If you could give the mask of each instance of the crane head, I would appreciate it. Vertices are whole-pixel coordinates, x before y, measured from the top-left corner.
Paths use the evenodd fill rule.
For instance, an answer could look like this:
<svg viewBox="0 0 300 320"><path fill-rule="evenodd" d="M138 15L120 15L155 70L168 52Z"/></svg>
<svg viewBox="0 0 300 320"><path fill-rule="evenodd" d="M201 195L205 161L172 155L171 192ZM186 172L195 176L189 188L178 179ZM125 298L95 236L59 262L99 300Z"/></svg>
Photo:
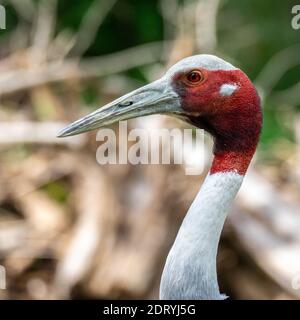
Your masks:
<svg viewBox="0 0 300 320"><path fill-rule="evenodd" d="M213 55L202 54L185 58L174 65L158 80L131 92L121 97L88 115L76 121L65 128L59 133L59 137L65 137L81 133L112 124L119 121L154 114L160 114L173 115L208 131L217 139L220 148L225 148L229 141L233 147L236 140L236 148L251 145L250 136L252 137L252 145L256 146L261 128L262 118L259 98L254 86L246 75L239 69L227 62Z"/></svg>

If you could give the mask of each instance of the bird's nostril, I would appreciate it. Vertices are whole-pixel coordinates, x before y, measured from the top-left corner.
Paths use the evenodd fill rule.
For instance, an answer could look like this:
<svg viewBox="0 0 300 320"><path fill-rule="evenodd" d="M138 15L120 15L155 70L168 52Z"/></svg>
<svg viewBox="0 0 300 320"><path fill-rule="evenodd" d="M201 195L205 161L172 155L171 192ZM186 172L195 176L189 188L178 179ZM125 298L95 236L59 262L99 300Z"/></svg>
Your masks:
<svg viewBox="0 0 300 320"><path fill-rule="evenodd" d="M118 106L121 107L127 107L132 105L134 103L131 101L126 101L128 102L119 103Z"/></svg>

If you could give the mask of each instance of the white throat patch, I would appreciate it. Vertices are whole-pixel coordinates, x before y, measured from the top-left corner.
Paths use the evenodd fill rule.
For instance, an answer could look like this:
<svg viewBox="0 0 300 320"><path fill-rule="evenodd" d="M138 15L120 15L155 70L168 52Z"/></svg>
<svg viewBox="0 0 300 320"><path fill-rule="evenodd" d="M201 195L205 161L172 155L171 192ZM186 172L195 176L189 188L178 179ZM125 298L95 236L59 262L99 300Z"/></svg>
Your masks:
<svg viewBox="0 0 300 320"><path fill-rule="evenodd" d="M226 83L228 84L223 84L220 88L220 95L223 96L229 96L233 94L238 88L238 85L236 84L232 84Z"/></svg>

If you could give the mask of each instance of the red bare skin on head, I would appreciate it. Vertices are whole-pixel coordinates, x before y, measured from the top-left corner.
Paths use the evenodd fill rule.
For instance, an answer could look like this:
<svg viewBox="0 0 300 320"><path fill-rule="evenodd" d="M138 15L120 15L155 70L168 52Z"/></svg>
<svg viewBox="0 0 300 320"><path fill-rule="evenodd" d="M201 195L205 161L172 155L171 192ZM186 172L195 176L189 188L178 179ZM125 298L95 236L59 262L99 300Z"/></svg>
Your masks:
<svg viewBox="0 0 300 320"><path fill-rule="evenodd" d="M256 149L262 125L262 113L260 103L260 99L254 86L247 76L240 70L221 71L223 70L213 71L199 69L203 75L203 79L198 85L190 85L186 80L186 73L177 74L173 79L173 84L174 90L181 96L181 104L189 121L196 126L204 129L212 135L215 141L214 148L214 158L210 173L224 172L233 171L243 175L245 174ZM219 89L225 84L237 85L237 89L229 96L222 96Z"/></svg>

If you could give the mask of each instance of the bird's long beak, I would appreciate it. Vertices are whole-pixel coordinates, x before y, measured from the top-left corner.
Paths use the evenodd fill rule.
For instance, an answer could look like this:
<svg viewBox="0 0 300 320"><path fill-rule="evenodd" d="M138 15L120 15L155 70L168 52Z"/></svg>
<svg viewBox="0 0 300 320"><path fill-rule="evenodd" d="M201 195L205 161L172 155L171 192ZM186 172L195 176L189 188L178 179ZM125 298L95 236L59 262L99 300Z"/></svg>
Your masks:
<svg viewBox="0 0 300 320"><path fill-rule="evenodd" d="M58 137L64 137L74 135L112 124L119 121L154 114L167 114L180 115L182 112L179 97L168 82L164 77L156 81L129 93L121 97L88 115L76 121L65 128L59 133Z"/></svg>

